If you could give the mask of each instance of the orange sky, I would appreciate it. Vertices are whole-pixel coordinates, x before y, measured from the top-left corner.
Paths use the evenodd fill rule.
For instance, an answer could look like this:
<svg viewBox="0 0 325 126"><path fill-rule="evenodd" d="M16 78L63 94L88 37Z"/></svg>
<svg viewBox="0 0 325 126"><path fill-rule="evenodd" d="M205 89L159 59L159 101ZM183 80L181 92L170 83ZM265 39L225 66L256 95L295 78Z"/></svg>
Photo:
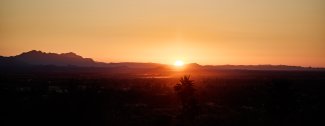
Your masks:
<svg viewBox="0 0 325 126"><path fill-rule="evenodd" d="M0 0L0 55L9 56L34 49L49 52L74 52L85 57L89 57L99 61L112 62L130 61L139 62L154 62L171 64L176 60L180 59L186 62L196 62L200 64L280 64L325 67L325 0L319 0L191 0L74 0Z"/></svg>

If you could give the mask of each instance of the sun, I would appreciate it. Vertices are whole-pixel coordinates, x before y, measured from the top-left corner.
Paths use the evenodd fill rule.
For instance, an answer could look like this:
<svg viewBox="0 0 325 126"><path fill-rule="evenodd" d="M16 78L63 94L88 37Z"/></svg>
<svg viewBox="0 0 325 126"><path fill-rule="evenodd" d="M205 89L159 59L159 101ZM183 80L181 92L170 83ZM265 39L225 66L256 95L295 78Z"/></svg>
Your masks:
<svg viewBox="0 0 325 126"><path fill-rule="evenodd" d="M174 66L181 67L185 64L184 63L182 60L176 60L174 64Z"/></svg>

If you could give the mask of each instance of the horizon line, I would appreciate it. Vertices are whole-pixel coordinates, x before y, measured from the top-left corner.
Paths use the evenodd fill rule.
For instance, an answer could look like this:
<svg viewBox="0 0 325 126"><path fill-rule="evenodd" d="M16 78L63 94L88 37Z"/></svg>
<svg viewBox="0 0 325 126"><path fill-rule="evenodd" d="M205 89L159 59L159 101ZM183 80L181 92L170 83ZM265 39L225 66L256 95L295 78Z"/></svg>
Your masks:
<svg viewBox="0 0 325 126"><path fill-rule="evenodd" d="M47 52L40 50L33 49L29 51L22 51L21 53L14 55L7 56L3 55L0 55L0 57L12 57L20 55L24 53L35 51L47 54L58 54L58 55L62 54L73 53L77 55L82 57L83 58L89 58L96 62L103 63L152 63L166 65L171 65L171 64L155 62L147 61L104 61L96 60L93 58L88 57L84 57L80 55L79 54L72 51L60 53L56 52ZM226 65L235 66L292 66L296 67L311 68L325 68L325 66L321 66L303 65L298 65L280 64L274 64L270 63L264 64L263 63L257 64L228 64L230 63L224 64L201 64L197 62L189 62L184 64L184 65L195 64L197 64L201 66L228 66Z"/></svg>

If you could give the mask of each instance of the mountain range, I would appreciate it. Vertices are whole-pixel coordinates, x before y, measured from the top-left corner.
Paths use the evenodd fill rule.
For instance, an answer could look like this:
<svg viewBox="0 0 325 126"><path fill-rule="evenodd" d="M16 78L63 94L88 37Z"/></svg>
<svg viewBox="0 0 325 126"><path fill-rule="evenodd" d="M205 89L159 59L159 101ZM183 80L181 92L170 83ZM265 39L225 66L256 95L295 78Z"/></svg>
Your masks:
<svg viewBox="0 0 325 126"><path fill-rule="evenodd" d="M8 67L13 66L65 66L86 67L127 67L138 68L157 67L161 65L162 64L152 63L134 63L130 62L112 63L97 62L90 58L85 58L76 54L76 53L71 52L67 53L56 54L58 53L48 53L40 51L34 50L28 52L24 52L18 55L14 56L6 57L0 56L0 66L4 66Z"/></svg>
<svg viewBox="0 0 325 126"><path fill-rule="evenodd" d="M30 51L22 53L18 55L14 56L5 57L0 55L0 67L13 67L36 66L64 66L87 67L93 67L116 68L166 68L170 65L155 63L145 63L129 62L111 63L97 62L90 58L85 58L74 53L73 52L57 54L58 53L48 53L35 50ZM195 63L190 63L192 64L187 64L186 68L191 69L195 69L224 70L235 70L233 69L240 70L325 70L324 68L316 68L296 66L278 65L207 65L203 66Z"/></svg>

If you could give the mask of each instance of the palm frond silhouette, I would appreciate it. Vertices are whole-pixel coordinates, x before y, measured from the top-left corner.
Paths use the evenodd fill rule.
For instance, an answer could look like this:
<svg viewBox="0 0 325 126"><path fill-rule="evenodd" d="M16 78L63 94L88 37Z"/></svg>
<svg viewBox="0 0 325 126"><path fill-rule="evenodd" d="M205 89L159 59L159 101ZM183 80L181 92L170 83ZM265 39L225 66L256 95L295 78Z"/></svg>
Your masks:
<svg viewBox="0 0 325 126"><path fill-rule="evenodd" d="M188 74L187 76L183 76L180 80L180 83L177 83L174 87L174 89L181 102L182 106L182 113L183 117L191 119L195 117L197 114L198 110L197 101L195 95L194 81L192 80L190 80L190 76Z"/></svg>

